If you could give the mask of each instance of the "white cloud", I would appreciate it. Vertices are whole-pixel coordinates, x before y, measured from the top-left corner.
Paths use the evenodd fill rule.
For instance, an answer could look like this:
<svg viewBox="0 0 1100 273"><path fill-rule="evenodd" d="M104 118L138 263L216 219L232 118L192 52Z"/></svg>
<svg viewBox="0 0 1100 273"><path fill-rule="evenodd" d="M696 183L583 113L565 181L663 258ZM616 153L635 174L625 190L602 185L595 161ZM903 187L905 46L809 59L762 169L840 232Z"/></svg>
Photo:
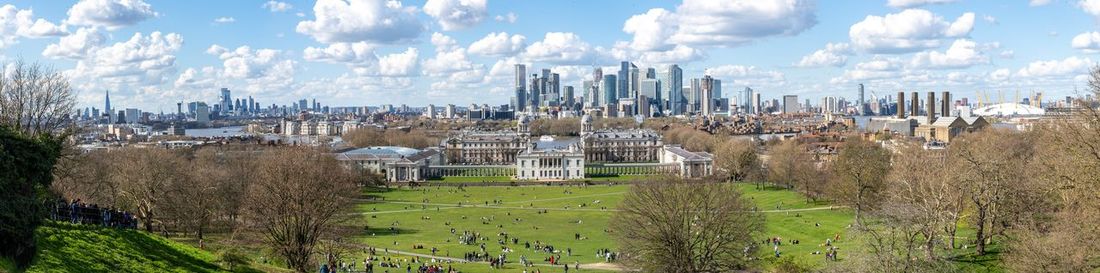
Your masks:
<svg viewBox="0 0 1100 273"><path fill-rule="evenodd" d="M432 34L430 41L433 46L435 46L437 52L453 51L459 48L457 41L450 37L438 32Z"/></svg>
<svg viewBox="0 0 1100 273"><path fill-rule="evenodd" d="M940 46L942 40L948 38L959 38L968 36L974 26L975 14L968 12L959 17L953 22L948 22L944 18L922 9L908 9L898 13L881 16L869 15L863 20L851 26L849 36L853 44L857 47L873 53L907 53Z"/></svg>
<svg viewBox="0 0 1100 273"><path fill-rule="evenodd" d="M1100 51L1100 32L1086 32L1075 36L1071 42L1071 46L1075 49L1079 49L1088 52L1092 53Z"/></svg>
<svg viewBox="0 0 1100 273"><path fill-rule="evenodd" d="M66 30L63 26L59 26L41 18L34 19L33 9L21 10L10 4L7 4L0 7L0 49L4 48L17 42L19 37L34 38L38 38L54 36L61 36L66 34Z"/></svg>
<svg viewBox="0 0 1100 273"><path fill-rule="evenodd" d="M496 33L490 33L483 38L470 44L468 51L472 54L476 54L484 56L513 56L523 50L526 46L526 37L518 34L510 35L505 32L498 32Z"/></svg>
<svg viewBox="0 0 1100 273"><path fill-rule="evenodd" d="M503 22L514 23L517 21L518 17L515 13L511 12L506 13L508 14L502 15L498 15L493 19L499 22Z"/></svg>
<svg viewBox="0 0 1100 273"><path fill-rule="evenodd" d="M86 57L89 51L103 44L106 40L105 36L95 27L90 28L82 27L75 32L67 36L60 38L58 43L48 45L44 50L42 54L47 57L54 58L59 58L80 59Z"/></svg>
<svg viewBox="0 0 1100 273"><path fill-rule="evenodd" d="M69 24L77 25L98 26L114 29L135 24L146 19L158 16L151 6L142 0L82 0L70 8L67 13L69 17L65 22Z"/></svg>
<svg viewBox="0 0 1100 273"><path fill-rule="evenodd" d="M1015 54L1013 50L1003 50L998 54L1001 58L1006 59L1011 59L1015 57Z"/></svg>
<svg viewBox="0 0 1100 273"><path fill-rule="evenodd" d="M921 68L950 68L952 69L965 68L980 64L988 64L990 60L978 49L978 45L973 41L965 39L958 39L944 52L932 51L916 53L910 62L910 66Z"/></svg>
<svg viewBox="0 0 1100 273"><path fill-rule="evenodd" d="M174 83L175 88L198 89L211 89L215 87L217 75L217 70L213 67L207 66L199 70L192 68L188 68L183 72L182 72Z"/></svg>
<svg viewBox="0 0 1100 273"><path fill-rule="evenodd" d="M1008 79L1011 75L1010 69L1002 68L994 71L990 72L988 77L990 81L997 82L1002 82L1008 80Z"/></svg>
<svg viewBox="0 0 1100 273"><path fill-rule="evenodd" d="M222 76L240 79L255 79L264 77L270 75L270 72L280 69L293 69L294 61L285 58L282 51L273 49L258 49L254 50L249 46L241 46L231 51L225 48L215 44L210 47L206 52L213 55L217 55L223 62Z"/></svg>
<svg viewBox="0 0 1100 273"><path fill-rule="evenodd" d="M457 30L468 28L481 22L487 15L487 4L486 0L428 0L423 7L424 12L428 15L437 20L445 31Z"/></svg>
<svg viewBox="0 0 1100 273"><path fill-rule="evenodd" d="M535 42L527 47L523 53L522 57L529 60L561 65L576 65L591 64L597 61L599 55L598 50L582 40L579 35L569 32L547 32L543 40Z"/></svg>
<svg viewBox="0 0 1100 273"><path fill-rule="evenodd" d="M819 67L828 66L841 67L845 65L847 61L847 56L854 54L854 53L848 43L828 43L824 49L820 49L804 57L795 65L799 67Z"/></svg>
<svg viewBox="0 0 1100 273"><path fill-rule="evenodd" d="M782 72L766 70L761 70L754 66L732 65L724 65L716 67L706 68L704 73L721 80L723 85L732 86L776 86L785 84L785 76Z"/></svg>
<svg viewBox="0 0 1100 273"><path fill-rule="evenodd" d="M325 48L321 48L307 47L303 52L303 59L310 61L317 61L333 63L341 63L356 66L372 66L376 64L378 59L374 52L374 47L365 42L358 42L356 43L338 43L332 44Z"/></svg>
<svg viewBox="0 0 1100 273"><path fill-rule="evenodd" d="M166 78L175 73L175 53L182 47L183 39L179 34L171 33L152 32L148 36L141 33L135 33L129 40L88 51L86 57L78 62L74 68L65 72L72 80L75 90L89 90L109 88L116 89L126 87L131 88L155 86L164 82Z"/></svg>
<svg viewBox="0 0 1100 273"><path fill-rule="evenodd" d="M1021 77L1046 77L1069 76L1083 74L1087 73L1090 66L1095 64L1088 58L1081 58L1074 56L1059 60L1037 61L1031 63L1017 71L1015 75Z"/></svg>
<svg viewBox="0 0 1100 273"><path fill-rule="evenodd" d="M235 22L235 18L231 17L218 17L220 18L216 18L213 22L216 24L224 24L231 23Z"/></svg>
<svg viewBox="0 0 1100 273"><path fill-rule="evenodd" d="M272 0L273 1L268 1L264 3L261 7L267 9L272 12L284 12L289 10L293 8L293 5L285 2L276 1Z"/></svg>
<svg viewBox="0 0 1100 273"><path fill-rule="evenodd" d="M742 44L760 38L775 36L788 36L797 34L817 24L815 12L816 7L813 1L805 0L769 0L735 1L686 0L677 8L676 15L679 27L671 39L676 43L683 43L689 45L715 45L724 46Z"/></svg>
<svg viewBox="0 0 1100 273"><path fill-rule="evenodd" d="M933 4L943 4L955 2L958 0L888 0L887 5L891 7L898 8L907 8L926 5Z"/></svg>
<svg viewBox="0 0 1100 273"><path fill-rule="evenodd" d="M1041 6L1049 4L1052 1L1050 0L1030 0L1029 2L1029 6Z"/></svg>
<svg viewBox="0 0 1100 273"><path fill-rule="evenodd" d="M296 28L297 32L308 35L321 43L353 42L386 43L394 43L414 39L419 36L425 26L415 17L416 7L403 7L399 1L375 1L353 0L349 2L342 0L318 0L313 8L315 20L307 20L299 22Z"/></svg>
<svg viewBox="0 0 1100 273"><path fill-rule="evenodd" d="M433 76L448 76L452 74L475 69L475 64L468 60L465 49L458 47L456 42L450 37L437 32L432 35L432 43L436 48L436 55L432 58L425 60L422 65L423 71L427 74Z"/></svg>
<svg viewBox="0 0 1100 273"><path fill-rule="evenodd" d="M627 33L634 35L630 48L641 51L667 50L673 46L670 42L670 37L676 33L675 16L672 12L661 8L650 9L650 10L643 14L635 15L626 20L622 30Z"/></svg>
<svg viewBox="0 0 1100 273"><path fill-rule="evenodd" d="M405 52L386 55L379 58L379 69L378 74L382 76L398 77L407 76L413 76L417 74L418 62L418 49L409 47Z"/></svg>
<svg viewBox="0 0 1100 273"><path fill-rule="evenodd" d="M1089 14L1095 16L1100 16L1100 0L1082 0L1078 2L1078 6L1084 11Z"/></svg>

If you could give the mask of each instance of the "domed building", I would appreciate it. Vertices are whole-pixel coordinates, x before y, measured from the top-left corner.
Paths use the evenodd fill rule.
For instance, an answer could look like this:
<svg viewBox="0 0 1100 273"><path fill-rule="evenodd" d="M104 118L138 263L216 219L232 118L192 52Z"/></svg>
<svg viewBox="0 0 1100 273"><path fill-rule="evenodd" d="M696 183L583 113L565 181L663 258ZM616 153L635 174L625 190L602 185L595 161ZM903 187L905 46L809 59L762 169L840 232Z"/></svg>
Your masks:
<svg viewBox="0 0 1100 273"><path fill-rule="evenodd" d="M975 109L972 113L978 116L1040 116L1045 114L1045 110L1041 108L1023 104L1013 103L1001 103L999 104L991 105Z"/></svg>

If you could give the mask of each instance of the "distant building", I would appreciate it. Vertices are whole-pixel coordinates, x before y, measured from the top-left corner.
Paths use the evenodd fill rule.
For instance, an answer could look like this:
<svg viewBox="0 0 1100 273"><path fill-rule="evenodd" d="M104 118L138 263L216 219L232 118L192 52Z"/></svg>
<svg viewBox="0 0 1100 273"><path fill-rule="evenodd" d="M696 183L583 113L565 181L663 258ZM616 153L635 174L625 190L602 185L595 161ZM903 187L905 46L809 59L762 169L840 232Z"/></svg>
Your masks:
<svg viewBox="0 0 1100 273"><path fill-rule="evenodd" d="M783 95L783 113L796 113L800 111L800 109L797 95Z"/></svg>
<svg viewBox="0 0 1100 273"><path fill-rule="evenodd" d="M443 164L439 150L432 148L421 150L392 146L377 146L363 148L343 150L335 153L334 157L350 168L372 171L383 175L388 182L399 182L422 181L427 179L429 166Z"/></svg>
<svg viewBox="0 0 1100 273"><path fill-rule="evenodd" d="M576 142L561 147L541 149L533 146L517 155L516 166L516 179L521 180L559 180L582 179L585 177L585 171L584 154Z"/></svg>

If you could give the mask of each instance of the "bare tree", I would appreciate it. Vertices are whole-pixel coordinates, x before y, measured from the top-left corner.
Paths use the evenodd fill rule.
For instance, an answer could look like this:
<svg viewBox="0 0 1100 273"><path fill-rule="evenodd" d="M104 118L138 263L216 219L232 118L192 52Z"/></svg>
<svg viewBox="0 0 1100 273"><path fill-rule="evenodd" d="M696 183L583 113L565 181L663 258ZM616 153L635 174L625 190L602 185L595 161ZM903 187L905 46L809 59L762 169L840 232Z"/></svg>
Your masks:
<svg viewBox="0 0 1100 273"><path fill-rule="evenodd" d="M753 236L763 229L763 217L750 209L752 207L731 184L707 182L688 182L672 177L634 185L619 206L621 211L613 216L610 222L610 234L618 241L627 264L644 272L728 272L745 268L751 254L755 252Z"/></svg>
<svg viewBox="0 0 1100 273"><path fill-rule="evenodd" d="M36 63L27 64L20 60L3 66L0 70L0 124L5 124L18 131L28 135L48 134L53 135L63 135L71 125L70 117L75 103L75 98L67 77L62 73Z"/></svg>
<svg viewBox="0 0 1100 273"><path fill-rule="evenodd" d="M894 207L905 208L905 213L891 216L904 219L922 236L927 259L934 260L940 258L935 254L936 244L940 240L941 230L953 231L958 221L958 214L962 205L959 201L962 197L961 189L952 181L943 167L946 163L944 152L924 150L919 143L910 142L901 144L899 155L893 162L893 167L888 177L889 183L886 190L884 203ZM954 237L954 233L946 235Z"/></svg>
<svg viewBox="0 0 1100 273"><path fill-rule="evenodd" d="M735 181L757 180L762 179L761 175L762 169L760 160L756 153L756 146L752 141L746 140L730 140L720 143L715 151L715 162L717 166L728 174L728 179Z"/></svg>
<svg viewBox="0 0 1100 273"><path fill-rule="evenodd" d="M960 184L973 210L973 226L976 230L976 250L979 256L986 254L986 245L992 240L1004 211L1002 207L1006 205L1009 195L1019 182L1025 180L1027 163L1033 154L1031 146L1017 133L993 129L967 135L952 143L949 149L950 161L948 165L953 167L952 173L956 182Z"/></svg>
<svg viewBox="0 0 1100 273"><path fill-rule="evenodd" d="M1040 136L1036 138L1036 151L1031 170L1036 171L1031 177L1054 196L1048 198L1054 203L1056 211L1038 221L1034 221L1024 229L1010 233L1011 242L1008 251L1003 257L1006 267L1015 272L1095 272L1100 266L1096 253L1100 253L1100 227L1096 223L1100 222L1100 109L1095 108L1096 101L1078 101L1073 113L1055 118L1047 126L1039 127ZM1094 96L1100 97L1100 67L1092 67L1090 71L1089 87Z"/></svg>
<svg viewBox="0 0 1100 273"><path fill-rule="evenodd" d="M127 148L112 152L111 177L119 187L120 204L129 210L134 211L141 220L146 230L152 232L155 223L159 222L159 211L164 204L166 191L171 185L187 181L186 175L180 171L187 163L181 156L170 151L162 149Z"/></svg>
<svg viewBox="0 0 1100 273"><path fill-rule="evenodd" d="M311 257L319 240L326 234L338 219L340 211L348 208L351 199L357 192L354 180L340 164L331 156L306 148L286 148L266 151L256 162L254 170L250 175L251 182L246 205L248 224L264 233L277 252L285 258L289 267L299 272L307 272L311 269L312 261Z"/></svg>
<svg viewBox="0 0 1100 273"><path fill-rule="evenodd" d="M890 169L891 153L876 143L856 138L847 138L832 166L833 174L829 189L831 196L840 202L850 206L854 209L854 215L856 225L861 225L862 213L875 207L881 199L879 192L884 188L886 176Z"/></svg>
<svg viewBox="0 0 1100 273"><path fill-rule="evenodd" d="M200 242L218 215L220 202L218 193L219 185L227 183L233 178L227 169L222 168L216 153L213 149L202 149L197 151L193 159L178 167L182 176L176 183L165 185L164 212L164 219L170 219L186 231L194 232Z"/></svg>
<svg viewBox="0 0 1100 273"><path fill-rule="evenodd" d="M805 147L794 140L782 141L778 146L773 146L767 164L768 181L789 188L793 187L800 184L799 179L804 178L802 172L806 171L812 160L806 152Z"/></svg>

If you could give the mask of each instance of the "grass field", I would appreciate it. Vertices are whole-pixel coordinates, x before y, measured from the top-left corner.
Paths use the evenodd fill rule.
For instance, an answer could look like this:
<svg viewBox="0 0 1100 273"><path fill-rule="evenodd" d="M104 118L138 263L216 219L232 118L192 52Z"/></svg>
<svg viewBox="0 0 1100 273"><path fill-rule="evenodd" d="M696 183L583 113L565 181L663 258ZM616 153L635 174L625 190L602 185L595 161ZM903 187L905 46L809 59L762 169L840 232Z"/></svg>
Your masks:
<svg viewBox="0 0 1100 273"><path fill-rule="evenodd" d="M481 252L481 243L485 244L487 252L497 254L509 248L508 259L514 263L522 254L538 265L551 254L527 249L524 242L549 244L561 251L562 260L567 263L593 264L604 260L596 255L597 249L607 248L617 252L614 242L606 233L607 222L629 186L622 185L610 186L593 186L468 187L464 188L440 187L409 189L375 189L366 191L366 195L378 202L363 201L356 206L362 219L354 224L361 228L368 228L368 234L355 238L358 242L382 249L430 256L432 247L439 249L434 255L461 258L465 252ZM767 219L767 228L758 238L779 237L786 241L780 248L784 256L791 256L804 264L819 265L825 262L823 256L810 254L825 248L819 244L839 234L842 240L835 245L847 250L856 246L843 239L845 227L851 222L851 213L846 209L829 209L829 204L809 203L799 195L790 191L773 189L758 190L752 185L739 183L738 188L764 212ZM464 231L477 232L487 239L472 245L460 244L457 239ZM773 259L771 246L760 251L759 256L766 261ZM518 245L510 241L500 245L504 232L510 238L518 238ZM471 272L486 272L488 266L474 265ZM798 245L786 244L787 240L800 240ZM562 272L561 268L553 268L542 272ZM503 272L520 272L515 267ZM584 239L576 240L578 234Z"/></svg>
<svg viewBox="0 0 1100 273"><path fill-rule="evenodd" d="M498 182L505 182L503 183L517 181L508 176L447 176L444 177L426 180L429 182L462 183ZM570 180L573 181L606 182L620 182L641 180L649 176L641 175L609 175L605 176L587 177L584 179ZM533 183L537 181L529 181Z"/></svg>
<svg viewBox="0 0 1100 273"><path fill-rule="evenodd" d="M25 272L225 272L216 262L213 254L173 241L139 231L51 222L35 231L38 245L38 255ZM238 268L237 272L259 272L248 268Z"/></svg>

